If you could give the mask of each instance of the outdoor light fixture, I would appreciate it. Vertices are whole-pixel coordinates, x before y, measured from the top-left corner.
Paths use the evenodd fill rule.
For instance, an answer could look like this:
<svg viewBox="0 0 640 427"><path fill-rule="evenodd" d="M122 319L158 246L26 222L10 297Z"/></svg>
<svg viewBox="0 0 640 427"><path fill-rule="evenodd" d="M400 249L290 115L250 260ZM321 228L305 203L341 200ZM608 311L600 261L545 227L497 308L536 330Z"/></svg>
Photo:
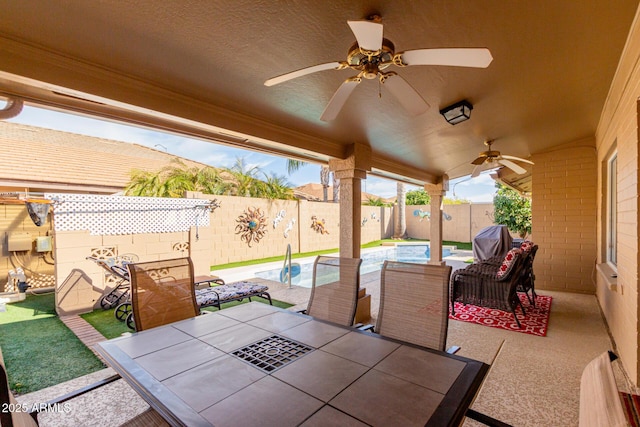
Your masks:
<svg viewBox="0 0 640 427"><path fill-rule="evenodd" d="M447 122L448 122L452 125L454 125L467 120L470 118L470 114L473 107L467 100L463 100L452 105L440 110L440 114L442 114Z"/></svg>

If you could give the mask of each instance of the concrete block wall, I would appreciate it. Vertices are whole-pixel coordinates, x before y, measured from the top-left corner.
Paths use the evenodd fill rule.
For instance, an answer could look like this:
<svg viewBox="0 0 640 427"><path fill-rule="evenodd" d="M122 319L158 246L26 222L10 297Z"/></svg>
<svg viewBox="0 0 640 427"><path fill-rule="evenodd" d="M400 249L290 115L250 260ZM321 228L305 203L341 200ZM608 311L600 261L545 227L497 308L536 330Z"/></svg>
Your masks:
<svg viewBox="0 0 640 427"><path fill-rule="evenodd" d="M443 212L450 216L450 221L443 217L443 240L450 241L467 242L471 242L476 234L483 228L494 224L493 219L493 212L494 208L492 203L484 204L472 204L444 205ZM407 231L408 236L415 239L430 239L430 221L427 217L423 217L413 214L417 211L430 212L430 205L416 205L414 206L406 206ZM516 237L515 233L511 233Z"/></svg>
<svg viewBox="0 0 640 427"><path fill-rule="evenodd" d="M24 204L1 204L0 209L0 228L3 232L0 242L0 292L14 289L6 289L8 272L18 267L23 267L27 273L29 285L35 288L42 287L49 287L54 285L54 263L51 253L38 253L35 249L35 242L37 237L50 235L52 230L50 218L41 226L36 226L30 217ZM21 251L14 254L9 252L7 244L9 233L22 232L29 233L29 238L32 242L32 248L28 251Z"/></svg>
<svg viewBox="0 0 640 427"><path fill-rule="evenodd" d="M366 243L384 238L390 238L393 234L393 223L392 208L388 207L366 206L362 206L361 233L361 239L362 243Z"/></svg>
<svg viewBox="0 0 640 427"><path fill-rule="evenodd" d="M56 243L55 248L56 305L59 315L91 311L99 306L99 301L103 294L117 285L114 281L106 280L105 270L85 257L100 255L104 257L135 254L140 262L191 256L195 275L208 275L210 271L211 247L211 233L208 226L197 229L193 226L189 232L157 233L102 236L98 235L90 235L88 231L58 231L55 235Z"/></svg>
<svg viewBox="0 0 640 427"><path fill-rule="evenodd" d="M285 255L287 244L291 244L293 253L299 252L299 230L298 205L296 201L274 200L241 197L223 196L198 195L197 198L217 199L221 206L210 214L210 236L211 254L210 265L216 265L239 261ZM265 223L264 236L257 242L252 240L250 245L241 239L241 234L238 234L239 217L250 210L258 210L263 215ZM285 214L283 219L274 226L274 220L282 210ZM296 220L291 229L284 238L285 229L292 219Z"/></svg>
<svg viewBox="0 0 640 427"><path fill-rule="evenodd" d="M106 279L105 270L85 257L100 255L104 257L135 254L140 262L191 256L195 275L208 275L210 271L211 247L211 233L209 227L193 228L189 232L156 233L102 236L98 235L90 235L88 231L58 231L55 235L55 248L56 308L59 315L87 312L99 307L99 301L102 295L114 288L118 283Z"/></svg>
<svg viewBox="0 0 640 427"><path fill-rule="evenodd" d="M272 200L229 196L215 196L198 193L190 193L186 196L211 200L216 199L221 205L210 214L212 254L211 266L254 259L285 256L287 245L291 245L292 253L300 253L339 248L340 224L339 203L325 202ZM362 206L362 227L361 241L365 243L390 237L393 233L392 208ZM266 220L266 231L263 238L258 242L252 242L251 247L240 239L240 235L236 233L237 218L249 209L260 209ZM324 224L324 233L317 231L312 226L314 217ZM283 209L285 214L282 220L274 227L274 220ZM291 220L295 221L285 237L285 231Z"/></svg>
<svg viewBox="0 0 640 427"><path fill-rule="evenodd" d="M592 278L596 256L596 233L597 185L595 140L591 138L566 145L545 153L536 153L531 157L535 164L533 167L532 232L539 247L535 260L536 288L585 293L593 293L595 289Z"/></svg>

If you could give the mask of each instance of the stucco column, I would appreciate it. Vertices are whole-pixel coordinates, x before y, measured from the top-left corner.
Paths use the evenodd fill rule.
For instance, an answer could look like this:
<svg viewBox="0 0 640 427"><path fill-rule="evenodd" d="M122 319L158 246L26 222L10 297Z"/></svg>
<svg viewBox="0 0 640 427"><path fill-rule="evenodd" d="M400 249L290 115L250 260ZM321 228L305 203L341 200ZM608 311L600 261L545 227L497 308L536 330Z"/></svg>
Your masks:
<svg viewBox="0 0 640 427"><path fill-rule="evenodd" d="M442 242L443 220L443 199L448 189L448 178L445 174L438 184L425 184L424 189L430 196L430 259L429 264L444 265L445 263L442 258Z"/></svg>
<svg viewBox="0 0 640 427"><path fill-rule="evenodd" d="M355 144L350 148L348 157L344 159L330 159L329 164L330 169L340 181L339 199L340 203L340 227L339 248L341 257L354 258L360 258L361 232L361 180L366 178L366 172L370 170L371 156L371 148L360 144Z"/></svg>

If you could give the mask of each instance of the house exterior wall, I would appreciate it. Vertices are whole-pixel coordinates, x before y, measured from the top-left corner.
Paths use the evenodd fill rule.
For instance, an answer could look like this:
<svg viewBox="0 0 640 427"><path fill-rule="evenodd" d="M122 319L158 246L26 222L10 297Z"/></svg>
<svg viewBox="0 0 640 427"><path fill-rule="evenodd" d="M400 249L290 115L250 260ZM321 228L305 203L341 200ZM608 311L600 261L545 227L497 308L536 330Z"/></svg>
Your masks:
<svg viewBox="0 0 640 427"><path fill-rule="evenodd" d="M594 139L590 138L555 148L548 152L533 154L532 218L532 232L539 247L534 263L534 269L536 273L536 288L543 289L584 293L594 293L595 289L591 279L596 255L596 199L597 195L596 156Z"/></svg>
<svg viewBox="0 0 640 427"><path fill-rule="evenodd" d="M596 134L598 171L598 203L597 262L599 267L596 275L597 297L616 345L618 354L627 372L636 385L640 384L638 306L639 243L638 216L639 209L638 190L638 173L640 166L638 147L639 141L638 128L640 88L640 40L639 15L637 15L631 30L605 105ZM606 183L607 179L603 166L608 161L607 157L614 148L618 152L617 180L617 279L613 280L605 274L602 266L606 259Z"/></svg>
<svg viewBox="0 0 640 427"><path fill-rule="evenodd" d="M36 237L51 235L51 222L48 218L46 223L40 226L36 226L30 217L24 204L2 204L0 208L0 230L3 230L2 239L0 243L0 292L7 291L15 291L12 286L7 286L8 271L21 267L31 276L27 283L33 288L54 286L54 261L50 253L37 252L35 246ZM33 243L30 251L9 252L8 240L11 233L28 233L28 238Z"/></svg>

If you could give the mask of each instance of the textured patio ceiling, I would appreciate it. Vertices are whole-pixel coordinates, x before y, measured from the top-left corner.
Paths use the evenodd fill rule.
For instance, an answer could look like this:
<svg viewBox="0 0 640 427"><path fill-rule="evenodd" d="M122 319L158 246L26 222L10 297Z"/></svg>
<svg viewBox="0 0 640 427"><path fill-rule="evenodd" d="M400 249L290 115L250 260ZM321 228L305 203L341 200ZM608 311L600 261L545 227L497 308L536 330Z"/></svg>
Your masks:
<svg viewBox="0 0 640 427"><path fill-rule="evenodd" d="M614 3L597 0L542 0L533 2L493 0L467 2L398 0L391 2L352 0L275 2L271 1L138 0L68 1L33 0L4 2L0 16L0 93L19 95L32 101L157 126L236 145L319 161L346 156L348 146L355 143L371 146L373 172L429 183L446 173L452 178L467 174L485 139L495 139L494 149L522 158L564 143L593 136L639 0L618 0ZM375 80L365 80L358 86L334 122L322 122L319 116L335 91L354 71L323 71L271 87L262 85L267 78L312 65L344 59L355 38L346 21L364 19L372 13L381 14L385 37L395 43L396 51L441 47L487 47L495 58L488 68L421 66L394 69L420 93L431 107L426 113L413 117ZM455 126L445 123L438 109L462 99L468 99L474 106L470 120ZM165 114L149 118L148 111Z"/></svg>

